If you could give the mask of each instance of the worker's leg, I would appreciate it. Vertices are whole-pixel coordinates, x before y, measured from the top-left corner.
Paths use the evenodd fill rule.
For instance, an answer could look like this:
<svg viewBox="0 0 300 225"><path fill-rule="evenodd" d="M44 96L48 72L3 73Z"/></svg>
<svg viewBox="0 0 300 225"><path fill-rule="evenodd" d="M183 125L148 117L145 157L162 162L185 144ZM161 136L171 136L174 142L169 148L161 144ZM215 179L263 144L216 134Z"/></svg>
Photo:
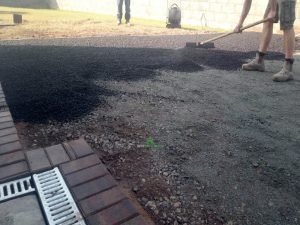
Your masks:
<svg viewBox="0 0 300 225"><path fill-rule="evenodd" d="M118 25L122 24L121 23L123 12L123 0L117 0L117 5L118 9L117 16L118 21Z"/></svg>
<svg viewBox="0 0 300 225"><path fill-rule="evenodd" d="M263 28L262 35L259 47L259 52L264 53L266 53L272 38L273 32L273 21L268 21L270 22L266 22L263 24Z"/></svg>
<svg viewBox="0 0 300 225"><path fill-rule="evenodd" d="M125 17L126 23L129 23L130 21L131 16L130 13L130 0L125 0L125 6L126 10Z"/></svg>
<svg viewBox="0 0 300 225"><path fill-rule="evenodd" d="M293 62L294 64L293 54L295 46L295 34L293 26L294 25L295 17L295 12L296 0L281 0L280 3L280 26L281 30L283 30L284 37L284 41L285 61L282 70L278 73L273 76L273 80L276 81L285 81L292 80L293 78Z"/></svg>
<svg viewBox="0 0 300 225"><path fill-rule="evenodd" d="M265 71L264 58L272 38L273 32L273 24L274 22L278 22L278 6L277 8L277 12L274 21L269 21L264 23L263 26L262 34L258 52L255 59L248 63L243 65L242 68L243 70L252 71ZM268 6L265 13L264 18L268 18L271 8L269 4Z"/></svg>
<svg viewBox="0 0 300 225"><path fill-rule="evenodd" d="M293 58L293 54L295 47L295 32L293 26L292 28L284 30L284 46L285 54L285 58L290 59L288 58Z"/></svg>

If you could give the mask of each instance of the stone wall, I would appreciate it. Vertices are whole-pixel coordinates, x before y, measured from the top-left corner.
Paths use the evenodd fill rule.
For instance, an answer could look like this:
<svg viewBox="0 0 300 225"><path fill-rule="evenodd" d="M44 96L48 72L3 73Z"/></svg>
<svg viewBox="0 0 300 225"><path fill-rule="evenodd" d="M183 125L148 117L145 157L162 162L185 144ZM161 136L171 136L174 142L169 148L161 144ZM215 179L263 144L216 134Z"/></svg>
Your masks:
<svg viewBox="0 0 300 225"><path fill-rule="evenodd" d="M178 3L182 10L182 23L185 24L208 27L227 29L232 29L236 24L239 18L243 4L243 0L168 0L131 0L132 17L137 17L149 19L154 19L164 21L166 20L168 6L172 3ZM0 0L0 5L4 5L41 8L41 7L65 10L79 11L99 13L103 14L116 15L116 0ZM268 1L253 0L253 5L249 15L245 23L250 23L261 19L264 13ZM300 0L297 0L297 19L295 25L297 32L300 32ZM275 29L279 29L278 24ZM261 29L259 27L255 29Z"/></svg>

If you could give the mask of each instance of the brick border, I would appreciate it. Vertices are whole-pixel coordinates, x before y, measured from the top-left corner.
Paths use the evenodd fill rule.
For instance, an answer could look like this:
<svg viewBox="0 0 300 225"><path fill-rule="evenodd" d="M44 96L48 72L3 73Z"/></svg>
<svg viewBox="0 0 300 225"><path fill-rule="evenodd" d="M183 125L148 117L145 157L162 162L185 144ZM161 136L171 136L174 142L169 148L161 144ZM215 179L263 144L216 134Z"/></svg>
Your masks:
<svg viewBox="0 0 300 225"><path fill-rule="evenodd" d="M25 175L29 175L29 168L20 142L18 137L16 128L15 128L11 114L8 108L2 88L1 83L0 84L0 182L6 182L13 179L16 179Z"/></svg>
<svg viewBox="0 0 300 225"><path fill-rule="evenodd" d="M78 206L88 225L144 225L148 224L142 217L129 199L121 190L118 186L118 184L98 157L84 139L80 139L57 145L48 147L25 151L22 147L11 115L6 103L5 97L0 82L0 183L2 183L19 178L26 175L32 175L33 173L42 172L58 166Z"/></svg>

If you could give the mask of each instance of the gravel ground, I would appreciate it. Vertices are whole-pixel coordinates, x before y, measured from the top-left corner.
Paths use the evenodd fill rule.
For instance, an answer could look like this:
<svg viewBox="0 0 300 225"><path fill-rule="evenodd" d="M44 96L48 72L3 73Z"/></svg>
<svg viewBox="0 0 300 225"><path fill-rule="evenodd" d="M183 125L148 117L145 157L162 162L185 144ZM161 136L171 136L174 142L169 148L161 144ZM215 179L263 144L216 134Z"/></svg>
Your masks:
<svg viewBox="0 0 300 225"><path fill-rule="evenodd" d="M300 176L299 158L300 134L299 76L292 82L282 84L271 82L271 75L281 68L279 44L282 40L280 36L274 36L265 73L251 73L238 70L241 64L253 57L258 43L258 33L247 33L216 42L216 49L189 49L173 50L191 41L204 40L212 35L192 36L124 37L11 41L0 42L0 78L11 110L24 144L29 148L51 145L79 137L84 137L98 153L118 181L140 202L153 218L156 224L210 225L214 224L289 225L299 224L300 218ZM299 74L299 59L295 71Z"/></svg>

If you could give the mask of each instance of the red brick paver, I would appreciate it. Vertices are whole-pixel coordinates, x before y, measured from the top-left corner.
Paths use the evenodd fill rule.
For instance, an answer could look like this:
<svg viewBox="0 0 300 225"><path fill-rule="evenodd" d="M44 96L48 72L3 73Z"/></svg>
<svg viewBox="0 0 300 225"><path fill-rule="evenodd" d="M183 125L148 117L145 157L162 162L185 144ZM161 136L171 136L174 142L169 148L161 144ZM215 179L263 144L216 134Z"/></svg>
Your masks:
<svg viewBox="0 0 300 225"><path fill-rule="evenodd" d="M51 169L51 165L49 160L44 150L45 149L39 148L41 149L37 149L26 152L26 158L27 156L29 166L32 173L40 172L46 170Z"/></svg>
<svg viewBox="0 0 300 225"><path fill-rule="evenodd" d="M14 123L11 121L6 121L8 122L4 122L0 123L0 129L10 128L14 127Z"/></svg>
<svg viewBox="0 0 300 225"><path fill-rule="evenodd" d="M113 188L108 190L97 194L90 197L79 202L79 205L83 212L85 216L87 216L96 212L98 212L115 204L126 198L126 197L117 186Z"/></svg>
<svg viewBox="0 0 300 225"><path fill-rule="evenodd" d="M72 148L72 149L76 157L77 158L81 158L81 157L89 155L94 153L90 146L88 145L84 139L79 139L77 140L71 141L65 144L68 145Z"/></svg>
<svg viewBox="0 0 300 225"><path fill-rule="evenodd" d="M117 184L110 174L96 179L85 183L70 189L73 191L74 195L77 200L81 200L85 198L89 197L96 194L109 189L116 186Z"/></svg>
<svg viewBox="0 0 300 225"><path fill-rule="evenodd" d="M22 147L19 141L16 141L14 142L0 145L0 155L4 154L9 153L23 149L22 148ZM2 137L1 138L2 140Z"/></svg>
<svg viewBox="0 0 300 225"><path fill-rule="evenodd" d="M71 160L73 160L77 159L77 158L73 150L69 144L68 143L64 143L62 144L64 148L69 156Z"/></svg>
<svg viewBox="0 0 300 225"><path fill-rule="evenodd" d="M15 179L19 177L29 173L28 165L25 158L14 124L10 113L6 106L7 105L2 90L1 83L0 86L0 129L0 183L13 179Z"/></svg>
<svg viewBox="0 0 300 225"><path fill-rule="evenodd" d="M116 225L126 221L134 217L138 216L138 212L129 201L129 200L125 199L117 204L98 213L87 218L88 223L91 224L112 225Z"/></svg>
<svg viewBox="0 0 300 225"><path fill-rule="evenodd" d="M54 146L50 146L52 147L45 148L45 150L49 158L52 165L55 166L60 164L66 162L70 161L70 158L66 152L63 146L61 145L56 145Z"/></svg>
<svg viewBox="0 0 300 225"><path fill-rule="evenodd" d="M16 152L15 152L7 154L0 156L0 167L2 166L11 164L17 162L21 161L25 161L25 156L23 152L24 151L18 151Z"/></svg>
<svg viewBox="0 0 300 225"><path fill-rule="evenodd" d="M6 116L0 117L0 123L5 122L13 121L12 120L12 119L10 115Z"/></svg>
<svg viewBox="0 0 300 225"><path fill-rule="evenodd" d="M0 132L0 137L1 137L12 134L17 134L17 130L13 127L9 127L11 128L1 129Z"/></svg>
<svg viewBox="0 0 300 225"><path fill-rule="evenodd" d="M10 112L8 111L2 111L4 112L0 112L0 117L11 116Z"/></svg>
<svg viewBox="0 0 300 225"><path fill-rule="evenodd" d="M9 134L11 135L7 135L0 138L0 146L5 144L15 142L19 140L19 139L17 134Z"/></svg>
<svg viewBox="0 0 300 225"><path fill-rule="evenodd" d="M60 165L60 168L63 174L67 175L68 174L85 168L101 163L101 162L97 156L98 155L92 154L94 155L87 156L83 158L78 159L78 160L71 161L71 162Z"/></svg>
<svg viewBox="0 0 300 225"><path fill-rule="evenodd" d="M134 218L129 220L129 221L123 223L120 225L148 225L142 217L143 216L138 216Z"/></svg>
<svg viewBox="0 0 300 225"><path fill-rule="evenodd" d="M103 164L99 164L94 166L93 166L65 176L66 179L68 183L71 187L81 184L99 177L101 177L108 173L107 169L106 168Z"/></svg>
<svg viewBox="0 0 300 225"><path fill-rule="evenodd" d="M24 161L16 163L1 167L0 170L0 179L2 182L12 178L16 178L26 174L29 174L29 170L26 162Z"/></svg>

